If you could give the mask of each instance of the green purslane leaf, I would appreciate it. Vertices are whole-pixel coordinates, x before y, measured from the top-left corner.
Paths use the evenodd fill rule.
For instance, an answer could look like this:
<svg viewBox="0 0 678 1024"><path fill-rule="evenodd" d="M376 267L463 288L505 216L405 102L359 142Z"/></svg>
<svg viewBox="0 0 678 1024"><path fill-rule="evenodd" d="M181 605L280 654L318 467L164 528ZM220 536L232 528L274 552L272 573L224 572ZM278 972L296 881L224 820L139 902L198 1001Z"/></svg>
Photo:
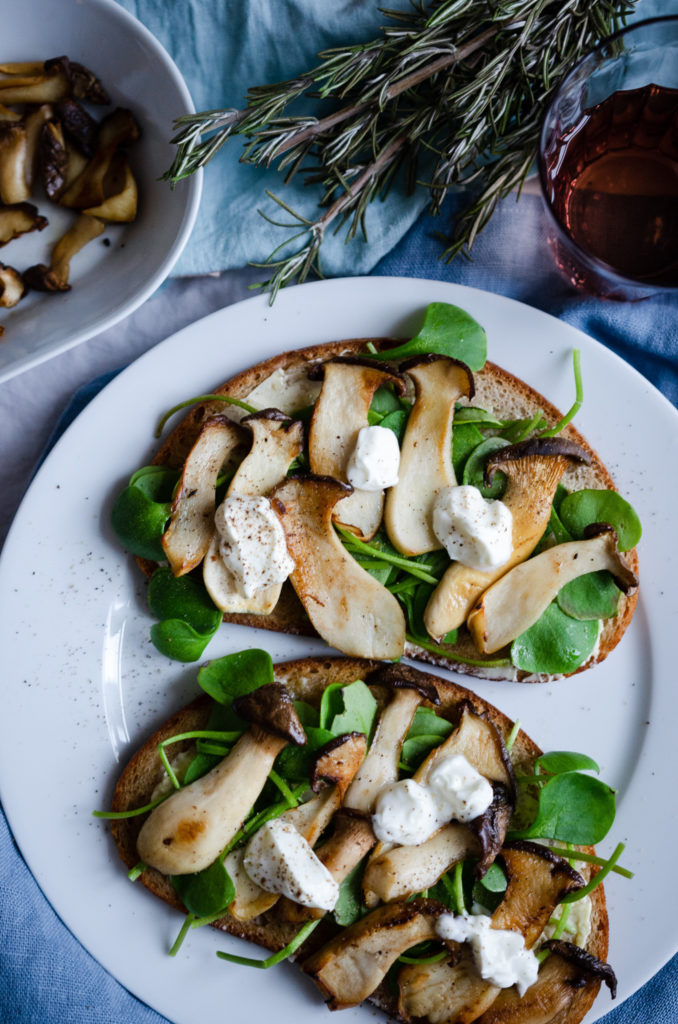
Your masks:
<svg viewBox="0 0 678 1024"><path fill-rule="evenodd" d="M462 484L477 487L485 499L498 499L502 497L506 489L508 479L505 473L501 471L495 472L491 486L486 486L484 482L485 467L489 457L501 448L508 446L508 441L500 437L490 437L479 444L469 455L464 465L462 477Z"/></svg>
<svg viewBox="0 0 678 1024"><path fill-rule="evenodd" d="M487 345L485 331L467 312L454 305L436 302L428 305L425 312L424 321L417 335L409 341L395 348L378 354L373 358L401 361L414 356L434 353L448 356L462 361L472 370L477 371L482 369L486 361Z"/></svg>
<svg viewBox="0 0 678 1024"><path fill-rule="evenodd" d="M537 816L533 823L523 830L509 833L511 839L546 838L559 840L579 845L593 845L601 841L607 834L614 820L616 809L615 790L594 777L573 771L556 774L540 788Z"/></svg>
<svg viewBox="0 0 678 1024"><path fill-rule="evenodd" d="M311 762L316 752L327 743L334 739L336 734L331 731L317 727L306 725L305 730L307 742L304 746L289 745L282 750L276 759L274 767L276 772L283 778L289 782L308 780L310 771Z"/></svg>
<svg viewBox="0 0 678 1024"><path fill-rule="evenodd" d="M235 897L235 886L222 860L219 858L203 871L192 874L170 876L171 884L188 911L198 917L206 917L226 910Z"/></svg>
<svg viewBox="0 0 678 1024"><path fill-rule="evenodd" d="M462 479L464 466L467 459L474 450L485 440L485 436L474 422L467 422L454 427L452 443L452 459L455 476L458 481Z"/></svg>
<svg viewBox="0 0 678 1024"><path fill-rule="evenodd" d="M537 432L549 426L539 410L532 417L511 421L506 421L500 435L510 443L514 444L526 438L537 430Z"/></svg>
<svg viewBox="0 0 678 1024"><path fill-rule="evenodd" d="M347 686L328 687L322 697L320 717L321 728L329 729L333 736L337 736L352 732L360 732L370 739L378 707L377 703L370 690L364 682L358 680ZM327 702L324 701L328 690L332 691Z"/></svg>
<svg viewBox="0 0 678 1024"><path fill-rule="evenodd" d="M470 422L488 427L497 428L502 428L504 423L485 410L479 407L458 405L455 407L454 422L455 427L460 424Z"/></svg>
<svg viewBox="0 0 678 1024"><path fill-rule="evenodd" d="M334 920L340 927L347 927L359 919L363 912L362 893L361 885L364 868L364 861L361 861L340 883L338 899L333 911Z"/></svg>
<svg viewBox="0 0 678 1024"><path fill-rule="evenodd" d="M245 695L264 685L273 682L274 676L273 663L269 653L261 649L248 649L216 659L201 668L198 673L198 683L203 690L218 703L229 708L235 698Z"/></svg>
<svg viewBox="0 0 678 1024"><path fill-rule="evenodd" d="M386 429L390 429L396 436L399 442L402 441L409 416L409 411L404 409L400 409L392 412L383 417L379 425Z"/></svg>
<svg viewBox="0 0 678 1024"><path fill-rule="evenodd" d="M171 659L187 663L199 660L214 633L200 634L188 623L182 619L166 619L151 626L150 633L150 638L153 644L160 653Z"/></svg>
<svg viewBox="0 0 678 1024"><path fill-rule="evenodd" d="M600 628L598 620L582 621L572 618L561 610L556 602L552 602L537 621L527 630L513 641L511 648L511 663L525 672L554 675L570 673L584 663L594 650L598 637Z"/></svg>
<svg viewBox="0 0 678 1024"><path fill-rule="evenodd" d="M374 393L370 407L370 413L380 419L395 411L405 411L401 399L396 395L391 387L382 386ZM380 422L376 418L374 422Z"/></svg>
<svg viewBox="0 0 678 1024"><path fill-rule="evenodd" d="M642 532L640 520L632 506L615 491L608 490L584 489L570 494L564 498L560 506L559 515L564 526L575 539L581 539L587 526L594 523L607 523L613 526L617 533L620 550L627 551L636 546L640 539Z"/></svg>
<svg viewBox="0 0 678 1024"><path fill-rule="evenodd" d="M175 471L155 466L147 466L137 471L132 477L129 484L116 498L111 514L111 525L122 546L135 556L155 561L164 561L166 557L160 541L170 516L172 492L178 477Z"/></svg>
<svg viewBox="0 0 678 1024"><path fill-rule="evenodd" d="M578 752L568 751L550 751L539 756L535 761L535 767L551 775L563 774L575 771L600 771L598 764L589 756Z"/></svg>
<svg viewBox="0 0 678 1024"><path fill-rule="evenodd" d="M571 617L580 620L606 619L616 616L618 609L620 592L609 571L602 570L586 574L567 583L559 592L556 599L561 610Z"/></svg>

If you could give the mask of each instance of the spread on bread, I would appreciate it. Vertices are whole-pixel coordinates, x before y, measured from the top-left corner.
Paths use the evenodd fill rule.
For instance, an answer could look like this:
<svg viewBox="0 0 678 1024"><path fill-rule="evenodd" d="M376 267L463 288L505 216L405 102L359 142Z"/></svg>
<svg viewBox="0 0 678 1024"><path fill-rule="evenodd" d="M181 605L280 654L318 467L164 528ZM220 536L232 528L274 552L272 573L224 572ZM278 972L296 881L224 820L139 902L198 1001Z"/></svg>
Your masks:
<svg viewBox="0 0 678 1024"><path fill-rule="evenodd" d="M266 966L291 955L319 987L331 1009L355 1006L368 998L405 1021L529 1024L538 1005L542 1024L578 1024L604 981L614 990L614 974L607 963L608 925L601 879L614 866L623 846L606 862L591 847L605 837L614 819L614 791L587 772L598 768L590 758L571 753L542 754L529 738L495 708L466 689L408 667L354 659L309 658L276 666L264 651L248 650L202 666L198 677L205 694L169 720L133 757L115 786L111 828L122 859L151 891L188 915L182 933L206 923L271 949ZM219 952L221 958L249 964L249 959Z"/></svg>
<svg viewBox="0 0 678 1024"><path fill-rule="evenodd" d="M290 632L316 634L348 656L395 660L404 654L478 675L535 680L570 674L605 657L621 637L634 612L639 524L631 506L617 493L602 462L562 416L531 388L485 360L484 331L457 307L432 304L418 336L401 346L384 339L335 343L286 354L238 375L215 394L204 396L162 446L153 465L137 471L114 505L112 525L152 579L148 602L160 621L151 636L161 651L185 661L198 659L221 619ZM577 401L580 405L581 380L575 359Z"/></svg>

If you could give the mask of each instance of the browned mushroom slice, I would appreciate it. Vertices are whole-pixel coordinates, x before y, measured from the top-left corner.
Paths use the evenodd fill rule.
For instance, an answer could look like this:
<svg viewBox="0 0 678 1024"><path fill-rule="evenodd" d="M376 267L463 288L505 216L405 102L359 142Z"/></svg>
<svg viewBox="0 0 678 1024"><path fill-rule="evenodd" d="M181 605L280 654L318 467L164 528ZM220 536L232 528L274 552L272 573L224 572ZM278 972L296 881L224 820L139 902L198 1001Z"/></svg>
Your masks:
<svg viewBox="0 0 678 1024"><path fill-rule="evenodd" d="M272 508L279 518L285 533L288 551L296 566L290 579L315 629L327 643L350 656L389 660L402 656L405 639L405 618L397 599L346 552L332 527L332 513L337 502L351 490L339 481L322 477L292 477L275 489L271 496Z"/></svg>
<svg viewBox="0 0 678 1024"><path fill-rule="evenodd" d="M69 77L72 96L77 100L85 100L93 104L105 105L110 103L110 99L105 89L100 81L92 71L77 61L71 61L65 56L44 62L45 70L49 71L54 68L65 68Z"/></svg>
<svg viewBox="0 0 678 1024"><path fill-rule="evenodd" d="M5 77L0 78L0 101L4 104L17 104L28 103L33 104L52 103L68 95L72 91L68 75L63 66L54 66L48 72L43 65L26 72L9 73L5 72ZM3 65L4 69L13 65Z"/></svg>
<svg viewBox="0 0 678 1024"><path fill-rule="evenodd" d="M314 409L309 432L309 459L313 474L327 475L347 483L347 470L360 430L368 425L368 414L373 397L378 388L387 384L393 384L401 394L404 390L404 379L369 360L339 358L319 364L323 375L322 388ZM362 539L370 539L377 531L382 519L384 500L383 490L369 491L354 489L352 493L338 503L334 513L334 520L357 533Z"/></svg>
<svg viewBox="0 0 678 1024"><path fill-rule="evenodd" d="M452 958L427 965L413 965L403 967L398 975L399 998L398 1003L398 1015L405 1021L424 1019L430 1024L470 1024L478 1019L485 1010L492 1005L500 992L498 988L491 985L480 976L470 949L462 945Z"/></svg>
<svg viewBox="0 0 678 1024"><path fill-rule="evenodd" d="M398 779L401 750L417 709L425 699L434 704L440 704L437 689L427 681L423 682L409 674L405 666L388 666L371 677L370 682L382 684L392 690L391 700L380 714L376 731L367 756L350 786L344 801L346 807L367 813L371 813L379 793L384 786Z"/></svg>
<svg viewBox="0 0 678 1024"><path fill-rule="evenodd" d="M567 959L559 955L553 955L548 957L540 968L537 980L521 997L515 988L502 990L488 1010L476 1020L476 1024L549 1024L561 1020L582 988L600 985L600 978L592 971L588 971L573 960ZM583 950L578 951L588 957Z"/></svg>
<svg viewBox="0 0 678 1024"><path fill-rule="evenodd" d="M403 365L415 383L416 396L402 443L398 485L388 491L385 510L385 525L390 540L399 551L410 557L442 547L432 530L432 511L435 498L440 491L456 483L452 461L452 434L455 403L461 396L473 397L474 387L471 371L465 365L448 357L433 355Z"/></svg>
<svg viewBox="0 0 678 1024"><path fill-rule="evenodd" d="M91 158L96 151L98 140L99 124L81 105L71 98L66 98L59 101L56 106L56 112L61 124L66 138L77 146L86 157Z"/></svg>
<svg viewBox="0 0 678 1024"><path fill-rule="evenodd" d="M127 223L132 221L136 218L138 205L138 187L128 160L122 153L117 153L113 158L103 179L103 199L100 203L85 208L85 212L115 223Z"/></svg>
<svg viewBox="0 0 678 1024"><path fill-rule="evenodd" d="M101 121L96 152L81 174L63 194L60 198L60 203L70 208L83 209L92 208L102 205L107 198L116 194L110 190L114 186L106 180L119 147L128 145L139 139L139 128L131 112L124 108L118 108Z"/></svg>
<svg viewBox="0 0 678 1024"><path fill-rule="evenodd" d="M492 783L494 794L492 802L485 812L468 824L480 843L481 857L475 869L478 879L484 875L503 845L508 825L515 803L515 785L511 762L500 734L492 722L481 714L477 713L469 703L462 702L459 726L445 741L431 752L414 775L416 781L426 784L434 768L444 759L460 753L482 775Z"/></svg>
<svg viewBox="0 0 678 1024"><path fill-rule="evenodd" d="M591 572L606 570L610 572L619 588L625 592L637 586L638 580L619 552L616 531L606 524L597 524L599 532L587 539L568 542L554 546L514 568L485 591L470 614L467 624L476 645L482 653L493 653L512 641L537 621L562 587L572 580Z"/></svg>
<svg viewBox="0 0 678 1024"><path fill-rule="evenodd" d="M28 151L25 125L20 122L6 122L0 122L0 200L7 205L22 203L30 198L30 191L28 187L26 171L28 155Z"/></svg>
<svg viewBox="0 0 678 1024"><path fill-rule="evenodd" d="M248 454L240 464L228 488L228 496L239 495L254 497L265 496L284 479L291 463L303 449L303 424L299 421L293 421L274 410L264 410L241 420L241 424L247 424L252 432L252 445ZM234 576L221 557L219 535L215 533L205 556L203 566L203 579L207 590L217 607L225 613L269 614L275 607L279 598L282 584L271 584L248 598L242 593Z"/></svg>
<svg viewBox="0 0 678 1024"><path fill-rule="evenodd" d="M427 899L417 899L410 902L396 902L379 908L347 928L304 962L301 968L313 978L327 1000L330 1009L339 1009L357 1005L373 993L397 958L408 949L420 942L435 938L437 918L445 911L441 903Z"/></svg>
<svg viewBox="0 0 678 1024"><path fill-rule="evenodd" d="M40 164L41 137L44 126L53 116L53 108L51 104L42 104L27 115L24 122L26 131L26 149L25 174L28 187L32 187L37 177Z"/></svg>
<svg viewBox="0 0 678 1024"><path fill-rule="evenodd" d="M424 623L430 636L437 640L465 622L479 596L494 582L516 565L528 558L541 538L548 523L554 494L559 481L571 461L587 463L591 460L587 452L576 444L560 438L540 438L526 441L497 451L487 464L486 475L489 481L498 469L507 474L508 481L503 500L512 512L512 554L508 561L498 569L482 572L455 562L449 567L431 596L424 612Z"/></svg>
<svg viewBox="0 0 678 1024"><path fill-rule="evenodd" d="M567 895L583 887L585 881L567 862L544 847L533 843L507 843L501 852L509 879L504 899L492 916L491 928L520 932L527 949L532 948L557 904ZM399 976L400 994L399 1011L404 1018L425 1016L434 1024L471 1024L494 1003L500 991L498 987L481 978L479 972L467 958L460 963L442 963L426 966L415 965L402 970Z"/></svg>
<svg viewBox="0 0 678 1024"><path fill-rule="evenodd" d="M23 295L24 291L24 284L21 275L13 268L7 265L0 263L0 308L12 308L17 304Z"/></svg>
<svg viewBox="0 0 678 1024"><path fill-rule="evenodd" d="M105 229L105 225L95 218L81 214L76 222L58 241L53 250L50 265L38 264L27 269L23 275L24 283L32 289L41 291L62 292L70 290L69 280L71 259L88 243L99 236Z"/></svg>
<svg viewBox="0 0 678 1024"><path fill-rule="evenodd" d="M39 214L37 207L29 203L20 203L10 206L0 206L0 246L4 245L13 239L23 234L36 230L41 231L47 226L49 220Z"/></svg>
<svg viewBox="0 0 678 1024"><path fill-rule="evenodd" d="M151 812L141 829L137 843L138 852L143 861L165 874L182 874L198 872L212 864L238 830L260 793L277 756L288 742L304 745L306 737L289 693L281 683L270 683L234 701L234 710L252 724L223 760L205 776L175 792Z"/></svg>
<svg viewBox="0 0 678 1024"><path fill-rule="evenodd" d="M65 184L65 177L68 165L68 155L62 129L60 123L51 120L43 124L39 136L38 156L40 169L40 176L43 187L47 195L51 200L56 201Z"/></svg>
<svg viewBox="0 0 678 1024"><path fill-rule="evenodd" d="M201 562L208 550L214 533L214 522L216 483L220 471L230 456L243 441L243 431L226 416L215 416L205 422L184 464L182 475L172 505L170 523L162 538L162 544L174 576L181 576L191 571Z"/></svg>
<svg viewBox="0 0 678 1024"><path fill-rule="evenodd" d="M327 827L340 806L345 791L365 755L366 737L360 733L352 733L338 737L319 750L312 761L310 777L312 787L316 795L304 803L285 812L280 818L295 828L312 847ZM228 854L225 865L234 882L236 892L234 900L229 909L230 914L240 920L250 920L272 908L281 898L277 893L267 892L250 879L243 865L244 848ZM280 901L295 908L290 916L282 910L281 915L285 920L296 920L295 911L302 911L301 920L307 919L314 914L284 898Z"/></svg>
<svg viewBox="0 0 678 1024"><path fill-rule="evenodd" d="M22 115L16 111L0 103L0 122L17 122L22 120Z"/></svg>
<svg viewBox="0 0 678 1024"><path fill-rule="evenodd" d="M432 886L455 864L470 857L477 857L480 851L479 843L467 826L455 823L444 826L429 839L417 846L396 846L369 860L363 879L363 889L383 903L402 898L425 890Z"/></svg>

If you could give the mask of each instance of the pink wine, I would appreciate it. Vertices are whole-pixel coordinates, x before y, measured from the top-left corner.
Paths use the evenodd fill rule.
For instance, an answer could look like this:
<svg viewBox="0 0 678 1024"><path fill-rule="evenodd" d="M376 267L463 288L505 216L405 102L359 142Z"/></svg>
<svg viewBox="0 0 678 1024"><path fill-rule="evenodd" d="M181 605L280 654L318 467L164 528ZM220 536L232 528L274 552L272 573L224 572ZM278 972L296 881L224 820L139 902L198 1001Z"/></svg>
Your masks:
<svg viewBox="0 0 678 1024"><path fill-rule="evenodd" d="M545 169L553 210L567 233L585 251L625 277L662 286L678 286L678 90L651 84L643 88L616 92L599 104L583 112L579 120L551 142L545 155Z"/></svg>

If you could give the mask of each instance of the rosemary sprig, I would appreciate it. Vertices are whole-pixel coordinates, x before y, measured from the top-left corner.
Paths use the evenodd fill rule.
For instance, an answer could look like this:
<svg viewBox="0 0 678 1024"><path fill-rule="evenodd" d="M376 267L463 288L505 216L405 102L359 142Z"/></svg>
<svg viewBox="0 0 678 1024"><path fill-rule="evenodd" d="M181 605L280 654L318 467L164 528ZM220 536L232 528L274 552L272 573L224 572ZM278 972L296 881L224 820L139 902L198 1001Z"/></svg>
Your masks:
<svg viewBox="0 0 678 1024"><path fill-rule="evenodd" d="M212 110L177 119L175 160L165 176L173 185L207 163L232 135L246 139L242 162L267 167L275 163L287 183L300 172L306 185L317 187L320 212L313 220L301 215L274 193L266 193L292 220L280 222L259 211L269 221L292 231L261 266L271 271L266 283L273 301L280 287L314 273L321 277L320 250L330 224L335 233L345 227L348 242L360 231L366 239L365 216L371 201L386 197L396 175L402 170L408 188L428 187L432 213L438 213L448 192L461 184L473 186L473 197L443 255L448 260L463 251L467 255L479 231L485 226L501 198L522 185L535 157L541 116L555 88L574 61L618 27L634 5L626 0L430 0L413 0L410 12L385 11L390 20L376 40L322 52L316 67L292 80L250 89L243 110ZM333 103L335 108L319 117L293 114L293 104L301 98Z"/></svg>

